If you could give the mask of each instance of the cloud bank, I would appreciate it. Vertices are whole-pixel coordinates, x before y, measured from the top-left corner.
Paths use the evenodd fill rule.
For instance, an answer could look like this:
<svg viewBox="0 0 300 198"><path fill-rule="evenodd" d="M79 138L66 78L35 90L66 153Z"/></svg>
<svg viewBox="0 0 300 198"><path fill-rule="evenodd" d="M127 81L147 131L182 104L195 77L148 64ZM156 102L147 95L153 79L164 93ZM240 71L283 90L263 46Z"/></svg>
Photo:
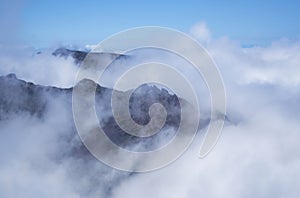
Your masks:
<svg viewBox="0 0 300 198"><path fill-rule="evenodd" d="M80 140L75 135L73 140L68 138L74 129L71 112L68 112L62 99L48 96L51 107L46 116L43 120L27 114L18 114L8 120L0 120L0 155L2 159L0 163L0 197L114 197L233 197L299 197L300 193L298 186L300 175L300 127L299 123L300 113L300 88L299 84L300 42L284 39L277 41L266 47L256 46L245 48L238 43L226 37L220 38L213 38L205 23L200 23L191 29L191 34L205 46L219 67L226 88L228 108L228 122L225 126L219 141L211 153L203 159L198 159L198 154L203 137L203 133L199 132L191 147L184 155L169 166L154 172L133 175L112 169L92 159L69 157L68 148L69 144L80 144ZM0 75L6 75L10 73L16 73L18 77L39 84L66 87L72 86L77 67L71 59L62 59L45 54L34 55L27 49L19 51L8 50L0 55Z"/></svg>

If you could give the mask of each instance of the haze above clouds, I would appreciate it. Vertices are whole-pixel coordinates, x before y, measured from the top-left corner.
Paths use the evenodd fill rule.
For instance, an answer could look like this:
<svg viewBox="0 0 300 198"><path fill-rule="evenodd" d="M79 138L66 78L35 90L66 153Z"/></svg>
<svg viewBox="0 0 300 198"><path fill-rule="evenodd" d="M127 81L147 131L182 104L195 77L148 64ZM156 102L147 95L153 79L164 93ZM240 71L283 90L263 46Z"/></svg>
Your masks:
<svg viewBox="0 0 300 198"><path fill-rule="evenodd" d="M129 176L97 163L91 163L87 166L84 161L75 161L66 157L60 164L53 160L53 156L60 155L67 143L59 138L72 129L72 118L70 113L65 110L64 103L58 98L48 98L53 106L52 110L48 112L44 121L28 115L19 114L7 121L0 121L0 142L1 148L0 155L2 159L0 163L0 197L91 197L108 195L113 197L178 197L299 197L300 193L298 185L300 178L300 127L299 123L300 113L300 80L299 76L300 52L300 41L285 39L273 41L271 45L265 46L241 47L240 43L225 36L216 38L212 35L205 22L200 22L191 27L190 34L206 48L217 64L223 77L227 98L227 110L230 123L225 126L219 141L213 151L203 159L197 158L203 133L199 133L191 147L186 154L169 166L153 172ZM0 75L15 73L20 78L37 84L64 87L69 87L73 85L76 73L78 68L70 58L66 59L54 57L49 53L35 54L35 50L25 49L7 49L2 47L2 51L0 55ZM105 182L111 184L109 190L102 187ZM97 179L97 175L105 171L105 177ZM91 185L93 180L99 187Z"/></svg>

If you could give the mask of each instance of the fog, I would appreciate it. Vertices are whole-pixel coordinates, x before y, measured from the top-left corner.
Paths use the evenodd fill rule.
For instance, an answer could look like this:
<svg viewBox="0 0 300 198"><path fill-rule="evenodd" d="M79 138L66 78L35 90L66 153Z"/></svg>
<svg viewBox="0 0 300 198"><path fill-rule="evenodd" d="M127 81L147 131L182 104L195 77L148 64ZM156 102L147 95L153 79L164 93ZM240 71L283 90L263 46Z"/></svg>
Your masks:
<svg viewBox="0 0 300 198"><path fill-rule="evenodd" d="M156 197L295 197L299 197L300 191L298 187L300 175L300 127L299 123L300 113L300 80L299 76L300 50L300 41L283 38L267 46L252 46L247 48L225 36L220 38L214 38L204 22L200 22L191 28L190 35L199 41L208 51L218 66L222 75L227 97L227 120L218 143L205 158L199 158L199 150L207 126L202 127L191 146L186 153L170 165L156 171L145 173L130 173L116 170L103 164L87 153L77 153L72 148L83 146L76 132L70 106L72 102L63 96L54 96L46 92L44 96L48 106L42 118L25 112L13 113L8 119L0 120L0 188L0 197ZM0 63L0 77L14 72L18 78L41 85L61 87L61 88L72 87L78 67L71 58L53 57L50 50L37 54L34 48L17 48L1 46ZM126 60L121 60L115 64L125 64ZM203 85L197 85L202 91Z"/></svg>

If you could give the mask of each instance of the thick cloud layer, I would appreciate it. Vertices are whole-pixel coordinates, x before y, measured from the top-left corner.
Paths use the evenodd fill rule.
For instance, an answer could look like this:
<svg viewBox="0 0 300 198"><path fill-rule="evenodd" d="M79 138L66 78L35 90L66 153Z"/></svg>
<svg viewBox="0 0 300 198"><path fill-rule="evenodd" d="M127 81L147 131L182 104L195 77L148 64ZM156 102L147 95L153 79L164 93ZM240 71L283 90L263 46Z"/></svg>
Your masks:
<svg viewBox="0 0 300 198"><path fill-rule="evenodd" d="M300 42L286 39L279 40L266 47L256 46L249 48L240 47L240 44L225 37L213 39L204 23L200 23L191 31L208 50L220 69L226 87L228 110L228 122L225 126L219 141L211 153L203 159L197 158L204 133L199 133L187 153L170 165L160 170L142 174L130 174L117 171L91 159L69 157L67 149L69 144L80 144L80 139L67 139L74 128L71 112L68 112L62 99L49 96L49 102L52 106L43 120L27 114L18 114L12 119L0 121L0 155L2 159L0 163L0 197L105 197L223 197L299 197L300 193L298 186L300 175L300 127L299 123L300 115L299 103L300 99L299 69L300 57ZM72 86L77 67L71 59L62 59L43 54L39 55L24 54L25 49L16 59L16 53L3 53L0 58L0 75L6 75L10 73L16 73L20 78L40 84L64 87Z"/></svg>

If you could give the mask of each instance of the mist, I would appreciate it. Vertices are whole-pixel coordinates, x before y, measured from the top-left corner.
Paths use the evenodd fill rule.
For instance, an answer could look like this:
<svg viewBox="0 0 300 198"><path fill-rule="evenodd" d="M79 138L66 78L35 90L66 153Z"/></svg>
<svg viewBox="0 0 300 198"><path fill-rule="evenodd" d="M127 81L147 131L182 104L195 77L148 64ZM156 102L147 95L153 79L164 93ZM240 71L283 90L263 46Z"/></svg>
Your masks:
<svg viewBox="0 0 300 198"><path fill-rule="evenodd" d="M22 112L14 112L0 121L0 157L0 197L7 197L154 197L273 197L298 197L300 193L298 186L300 175L300 127L299 123L300 113L300 80L299 76L300 40L280 39L267 46L241 47L241 44L227 37L214 38L204 22L200 22L191 28L190 34L205 47L218 66L223 78L227 100L227 119L220 138L213 150L204 158L198 158L199 151L207 126L201 126L191 146L182 156L170 165L158 170L146 173L132 173L116 170L95 159L85 148L76 132L71 109L71 103L66 94L56 96L45 91L43 98L47 107L43 116ZM50 49L38 54L34 48L6 48L2 46L2 52L0 56L0 77L13 73L20 79L40 85L68 88L73 87L78 66L71 57L66 58L53 56ZM127 63L134 64L140 61L152 60L146 55L153 52L147 50L140 54L130 54L128 58L117 60L99 84L111 88L115 78L125 71ZM198 79L197 94L203 97L200 102L204 110L203 116L205 120L209 110L209 98L204 81ZM181 62L165 53L158 60L171 59L179 70ZM193 71L189 71L185 74L193 79L202 78L194 75ZM11 97L23 97L13 92Z"/></svg>

